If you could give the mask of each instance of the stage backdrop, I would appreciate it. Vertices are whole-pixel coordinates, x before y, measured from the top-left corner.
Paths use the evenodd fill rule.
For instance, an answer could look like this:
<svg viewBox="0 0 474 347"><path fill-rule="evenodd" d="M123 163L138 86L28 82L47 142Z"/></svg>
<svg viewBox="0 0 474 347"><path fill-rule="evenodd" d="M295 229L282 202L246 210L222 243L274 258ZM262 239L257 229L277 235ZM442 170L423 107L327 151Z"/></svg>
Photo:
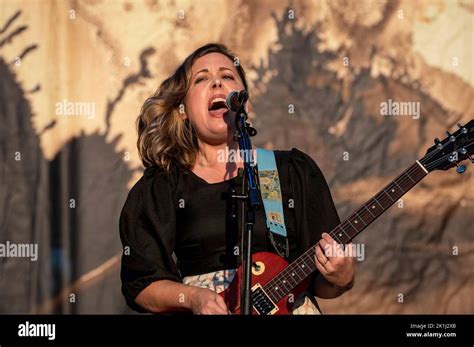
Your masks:
<svg viewBox="0 0 474 347"><path fill-rule="evenodd" d="M143 102L192 50L207 42L222 42L236 52L249 75L253 124L260 131L253 144L276 149L300 148L316 160L326 176L341 218L346 216L421 155L436 137L444 137L444 131L474 117L473 37L474 7L472 0L407 1L205 1L101 1L23 1L3 0L0 4L0 145L0 242L6 253L0 259L0 313L129 313L120 294L118 218L128 191L144 171L136 152L135 121ZM326 313L474 313L474 233L473 166L462 176L453 171L432 173L356 240L365 245L364 261L358 262L355 288L336 300L320 300ZM413 102L413 109L403 115L387 115L382 109L394 102ZM11 250L22 244L31 246L29 257L14 257Z"/></svg>

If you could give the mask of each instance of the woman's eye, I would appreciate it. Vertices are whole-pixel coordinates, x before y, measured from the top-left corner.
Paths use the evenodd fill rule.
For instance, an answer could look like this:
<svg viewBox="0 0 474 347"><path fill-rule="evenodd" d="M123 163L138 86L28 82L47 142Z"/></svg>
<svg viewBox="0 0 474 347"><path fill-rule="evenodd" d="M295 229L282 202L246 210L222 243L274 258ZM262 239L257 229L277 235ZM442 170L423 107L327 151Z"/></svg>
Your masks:
<svg viewBox="0 0 474 347"><path fill-rule="evenodd" d="M231 75L223 75L223 79L234 80L236 79ZM196 77L195 84L196 84L200 82L205 79L207 78L205 77L198 77L197 79Z"/></svg>
<svg viewBox="0 0 474 347"><path fill-rule="evenodd" d="M200 81L204 80L204 77L200 77L196 79L195 82L195 83L199 83Z"/></svg>

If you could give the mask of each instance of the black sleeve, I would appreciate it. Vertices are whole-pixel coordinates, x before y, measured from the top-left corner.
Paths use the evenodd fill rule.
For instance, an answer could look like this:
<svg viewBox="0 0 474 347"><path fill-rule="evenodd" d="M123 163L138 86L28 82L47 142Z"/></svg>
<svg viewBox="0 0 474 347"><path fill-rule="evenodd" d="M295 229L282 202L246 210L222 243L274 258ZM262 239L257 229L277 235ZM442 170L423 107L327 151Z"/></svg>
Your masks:
<svg viewBox="0 0 474 347"><path fill-rule="evenodd" d="M295 173L297 174L296 182L299 193L294 193L299 195L299 200L302 206L299 210L298 222L300 234L300 253L304 252L319 241L323 232L329 232L341 222L336 209L328 186L323 174L318 166L310 156L295 148L290 152L293 159Z"/></svg>
<svg viewBox="0 0 474 347"><path fill-rule="evenodd" d="M323 232L329 232L341 222L336 209L328 186L323 174L318 166L310 156L302 152L297 149L293 148L290 155L293 163L293 176L292 180L294 187L294 194L299 197L300 208L296 209L297 213L296 217L297 221L299 238L299 252L300 254L306 251L320 240ZM313 285L308 288L310 294L314 295L313 290ZM318 272L315 272L312 276L311 283L316 277Z"/></svg>
<svg viewBox="0 0 474 347"><path fill-rule="evenodd" d="M121 265L122 292L129 307L138 312L145 312L142 308L135 303L136 296L151 283L160 279L166 279L181 282L181 277L172 256L175 244L175 217L171 189L165 175L161 173L157 173L157 169L147 169L142 177L130 191L121 213L119 226L123 250Z"/></svg>

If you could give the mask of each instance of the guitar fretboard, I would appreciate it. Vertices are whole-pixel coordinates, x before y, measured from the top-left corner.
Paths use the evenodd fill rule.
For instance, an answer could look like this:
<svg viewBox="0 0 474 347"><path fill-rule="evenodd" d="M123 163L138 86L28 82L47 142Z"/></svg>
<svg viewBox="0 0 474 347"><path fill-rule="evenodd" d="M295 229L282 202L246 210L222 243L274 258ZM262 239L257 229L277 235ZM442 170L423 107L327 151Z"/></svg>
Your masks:
<svg viewBox="0 0 474 347"><path fill-rule="evenodd" d="M417 162L416 162L406 170L353 213L332 230L329 233L334 240L341 244L347 244L412 188L424 177L427 175L427 171ZM278 302L282 298L290 292L316 270L316 266L314 262L314 249L316 245L314 245L285 268L281 273L276 276L263 287L264 290L274 302Z"/></svg>

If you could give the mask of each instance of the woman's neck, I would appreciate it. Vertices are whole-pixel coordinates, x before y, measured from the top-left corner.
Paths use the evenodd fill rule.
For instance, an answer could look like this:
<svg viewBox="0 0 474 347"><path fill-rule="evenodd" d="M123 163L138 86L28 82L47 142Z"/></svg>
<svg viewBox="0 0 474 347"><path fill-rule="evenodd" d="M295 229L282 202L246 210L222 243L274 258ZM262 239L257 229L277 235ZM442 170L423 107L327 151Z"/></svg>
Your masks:
<svg viewBox="0 0 474 347"><path fill-rule="evenodd" d="M244 167L240 156L238 143L232 139L217 145L210 144L203 142L199 142L199 149L196 158L196 162L192 170L209 182L215 182L220 180L224 180L236 177L238 168Z"/></svg>

